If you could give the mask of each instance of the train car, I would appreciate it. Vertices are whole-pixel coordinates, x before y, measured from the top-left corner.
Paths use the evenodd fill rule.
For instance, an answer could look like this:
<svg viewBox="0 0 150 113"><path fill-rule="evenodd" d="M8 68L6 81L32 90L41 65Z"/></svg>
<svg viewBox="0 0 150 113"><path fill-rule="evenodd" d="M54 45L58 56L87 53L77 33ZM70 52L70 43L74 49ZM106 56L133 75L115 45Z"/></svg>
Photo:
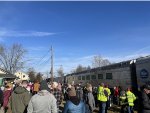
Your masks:
<svg viewBox="0 0 150 113"><path fill-rule="evenodd" d="M135 62L136 66L136 71L137 83L139 87L143 85L147 82L150 82L150 74L149 76L150 72L150 56L146 56L148 57L143 57L138 59L137 58Z"/></svg>
<svg viewBox="0 0 150 113"><path fill-rule="evenodd" d="M150 81L149 72L150 74L150 56L146 56L148 57L143 57L135 59L122 62L113 64L106 66L96 68L84 71L78 73L74 73L66 75L65 78L66 83L68 83L72 84L72 83L76 84L80 84L85 85L86 83L90 83L94 86L98 86L98 84L102 83L102 82L109 85L109 87L113 88L115 86L121 86L125 88L130 87L132 87L134 90L138 90L138 88L147 82Z"/></svg>

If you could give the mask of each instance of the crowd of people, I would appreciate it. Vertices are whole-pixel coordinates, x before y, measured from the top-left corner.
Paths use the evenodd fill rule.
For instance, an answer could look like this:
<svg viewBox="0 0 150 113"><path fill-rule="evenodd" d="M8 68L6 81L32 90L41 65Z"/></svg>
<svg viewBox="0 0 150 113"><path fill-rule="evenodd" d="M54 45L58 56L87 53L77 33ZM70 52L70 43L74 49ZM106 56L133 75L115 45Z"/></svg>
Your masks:
<svg viewBox="0 0 150 113"><path fill-rule="evenodd" d="M80 84L75 85L67 84L62 84L55 82L53 82L49 83L45 80L40 81L42 82L36 81L33 83L26 81L28 80L24 80L16 83L12 83L8 81L7 81L4 86L1 87L0 92L0 113L93 113L96 108L99 108L97 113L107 113L108 110L112 105L113 104L121 107L120 112L121 113L134 113L134 108L135 100L139 106L138 109L137 109L139 113L150 113L150 83L145 84L141 89L140 93L136 94L133 93L131 88L123 89L125 88L119 87L109 88L108 84L101 83L96 87L92 87L92 85L88 83L84 86ZM65 101L63 109L61 109L61 104Z"/></svg>

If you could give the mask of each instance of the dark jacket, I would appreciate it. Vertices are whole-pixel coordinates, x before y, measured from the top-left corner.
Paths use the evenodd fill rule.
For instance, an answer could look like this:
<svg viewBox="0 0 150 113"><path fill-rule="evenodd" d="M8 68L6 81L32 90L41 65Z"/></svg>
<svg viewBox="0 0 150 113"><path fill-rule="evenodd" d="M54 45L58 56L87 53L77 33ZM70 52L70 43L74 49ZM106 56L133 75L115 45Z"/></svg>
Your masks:
<svg viewBox="0 0 150 113"><path fill-rule="evenodd" d="M31 97L29 92L28 92L26 88L20 86L16 88L13 92L10 99L10 104L12 111L12 113L26 113L26 109L28 104Z"/></svg>
<svg viewBox="0 0 150 113"><path fill-rule="evenodd" d="M3 92L0 88L0 108L2 106L3 102Z"/></svg>
<svg viewBox="0 0 150 113"><path fill-rule="evenodd" d="M142 109L142 113L150 113L150 99L147 94L143 91L142 94L142 102L143 108Z"/></svg>

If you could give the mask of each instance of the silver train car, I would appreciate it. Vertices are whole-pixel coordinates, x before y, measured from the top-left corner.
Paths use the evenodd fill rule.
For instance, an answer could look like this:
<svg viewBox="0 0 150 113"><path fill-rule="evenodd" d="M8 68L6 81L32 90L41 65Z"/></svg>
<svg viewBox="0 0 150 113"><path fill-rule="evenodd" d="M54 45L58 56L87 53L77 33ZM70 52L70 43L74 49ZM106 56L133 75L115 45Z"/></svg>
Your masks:
<svg viewBox="0 0 150 113"><path fill-rule="evenodd" d="M134 88L133 89L133 90L137 90L145 83L150 81L150 74L149 76L150 70L150 56L145 56L147 57L142 57L132 60L125 61L118 63L113 64L101 67L95 68L77 73L75 73L69 74L64 77L64 81L65 83L76 84L80 84L85 85L86 83L90 83L94 86L98 86L102 82L109 85L109 87L113 88L115 86L120 86L125 88L130 87Z"/></svg>

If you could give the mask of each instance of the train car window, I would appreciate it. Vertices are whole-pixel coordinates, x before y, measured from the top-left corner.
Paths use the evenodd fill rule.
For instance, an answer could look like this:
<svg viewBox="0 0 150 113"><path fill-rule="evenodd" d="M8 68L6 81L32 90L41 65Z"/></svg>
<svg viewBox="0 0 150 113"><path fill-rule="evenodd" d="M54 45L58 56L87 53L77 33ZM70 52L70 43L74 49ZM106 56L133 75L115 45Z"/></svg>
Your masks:
<svg viewBox="0 0 150 113"><path fill-rule="evenodd" d="M78 76L78 80L81 80L81 76Z"/></svg>
<svg viewBox="0 0 150 113"><path fill-rule="evenodd" d="M98 79L103 79L103 74L98 74Z"/></svg>
<svg viewBox="0 0 150 113"><path fill-rule="evenodd" d="M86 78L86 80L90 80L90 75L87 75Z"/></svg>
<svg viewBox="0 0 150 113"><path fill-rule="evenodd" d="M85 76L82 76L82 80L85 80Z"/></svg>
<svg viewBox="0 0 150 113"><path fill-rule="evenodd" d="M106 79L113 79L112 74L113 73L106 73Z"/></svg>
<svg viewBox="0 0 150 113"><path fill-rule="evenodd" d="M96 75L91 75L91 79L94 80L92 79L96 79Z"/></svg>

